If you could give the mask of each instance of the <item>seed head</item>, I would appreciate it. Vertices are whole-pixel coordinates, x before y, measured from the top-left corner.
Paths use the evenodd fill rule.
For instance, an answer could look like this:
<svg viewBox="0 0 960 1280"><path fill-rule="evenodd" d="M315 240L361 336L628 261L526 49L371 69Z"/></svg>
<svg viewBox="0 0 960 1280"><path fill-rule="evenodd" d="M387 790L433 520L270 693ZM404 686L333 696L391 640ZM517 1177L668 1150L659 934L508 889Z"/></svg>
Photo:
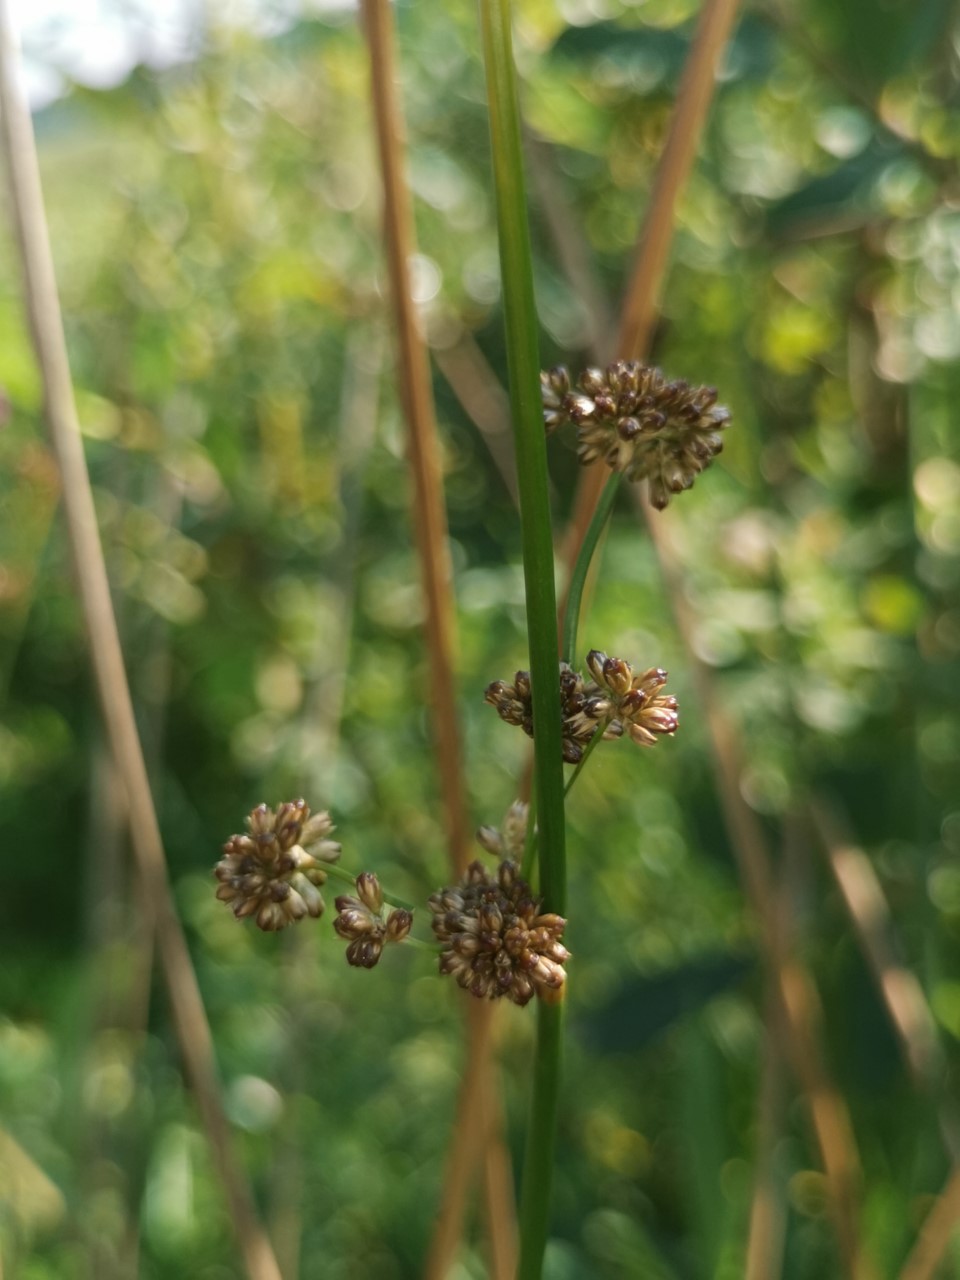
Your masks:
<svg viewBox="0 0 960 1280"><path fill-rule="evenodd" d="M323 864L335 862L340 857L341 845L326 838L335 829L326 810L313 815L305 800L282 803L275 811L264 804L257 806L246 819L247 833L232 836L224 846L224 856L214 868L219 883L216 896L229 904L238 920L254 915L258 927L266 931L275 931L306 916L319 917L325 908L320 889L327 877Z"/></svg>
<svg viewBox="0 0 960 1280"><path fill-rule="evenodd" d="M616 725L615 736L621 736L625 731L639 745L654 746L658 735L672 735L678 727L678 703L674 695L665 695L661 692L667 681L667 673L659 668L650 668L635 676L631 665L624 660L608 656L601 651L593 650L587 655L587 665L599 686L608 693L611 718L606 730L608 736Z"/></svg>
<svg viewBox="0 0 960 1280"><path fill-rule="evenodd" d="M582 758L584 748L593 736L598 722L594 715L595 708L591 705L582 676L565 663L561 663L559 669L559 692L562 720L562 749L564 762L575 764ZM521 728L530 738L534 737L532 697L529 672L517 671L512 685L500 680L490 683L485 692L485 700L493 705L502 719Z"/></svg>
<svg viewBox="0 0 960 1280"><path fill-rule="evenodd" d="M479 998L497 999L505 996L522 1007L535 995L552 1002L560 1001L566 976L564 965L570 954L560 941L567 922L558 915L540 912L541 902L518 873L516 863L504 859L493 875L478 860L470 865L458 885L440 890L429 899L434 934L441 941L440 973L451 974L462 988Z"/></svg>
<svg viewBox="0 0 960 1280"><path fill-rule="evenodd" d="M334 928L338 935L350 943L346 951L347 963L354 967L373 968L379 961L385 944L401 942L410 932L413 920L412 912L402 909L394 909L384 918L382 890L377 876L370 872L364 872L356 878L356 895L342 895L335 900L338 914L334 922Z"/></svg>
<svg viewBox="0 0 960 1280"><path fill-rule="evenodd" d="M604 369L588 368L580 377L577 390L572 389L568 371L562 366L541 375L545 427L549 434L566 420L576 425L579 461L586 466L601 457L613 470L624 472L630 481L649 480L651 502L657 509L665 508L673 495L691 487L699 473L708 467L723 446L721 434L732 418L726 407L717 404L715 388L691 386L684 381L668 381L659 369L634 361L616 361Z"/></svg>
<svg viewBox="0 0 960 1280"><path fill-rule="evenodd" d="M559 677L564 761L573 765L579 762L587 745L598 731L607 739L616 739L626 733L640 745L656 745L657 735L674 733L678 726L678 705L675 696L661 694L668 674L659 668L650 668L635 676L632 666L624 660L593 649L587 656L587 666L592 680L586 679L566 664L561 664ZM485 698L506 722L520 726L529 737L534 735L529 673L517 671L513 685L497 680L487 687ZM503 834L492 828L481 828L477 838L483 847L499 856L519 857L518 851L503 844Z"/></svg>

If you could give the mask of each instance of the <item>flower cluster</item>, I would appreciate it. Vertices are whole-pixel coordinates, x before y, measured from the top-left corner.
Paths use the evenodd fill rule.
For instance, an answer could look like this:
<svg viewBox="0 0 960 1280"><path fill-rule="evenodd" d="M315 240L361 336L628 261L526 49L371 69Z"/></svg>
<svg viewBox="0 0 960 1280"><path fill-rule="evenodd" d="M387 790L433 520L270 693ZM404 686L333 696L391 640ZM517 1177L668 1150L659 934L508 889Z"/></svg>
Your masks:
<svg viewBox="0 0 960 1280"><path fill-rule="evenodd" d="M708 467L723 446L721 431L730 423L730 411L716 403L717 390L707 387L692 387L684 381L668 381L659 369L634 361L615 361L605 369L587 368L573 388L568 370L563 365L540 375L546 428L549 433L567 421L577 426L579 462L586 465L601 457L613 470L624 472L630 481L648 479L652 505L661 510L667 506L671 496L691 487L698 474Z"/></svg>
<svg viewBox="0 0 960 1280"><path fill-rule="evenodd" d="M564 762L578 764L588 744L598 731L606 738L619 738L626 732L638 745L655 746L658 734L673 734L678 726L677 698L661 693L668 676L661 668L650 668L637 675L626 661L592 650L586 661L593 679L589 681L565 663L561 663L559 684L562 720L562 745ZM534 737L531 688L529 672L516 672L513 685L500 680L490 683L485 692L485 698L506 722L520 726L529 737Z"/></svg>
<svg viewBox="0 0 960 1280"><path fill-rule="evenodd" d="M649 668L635 676L630 664L622 659L608 656L600 650L592 650L587 656L587 664L602 693L591 700L592 713L604 723L606 736L621 736L625 731L638 745L655 746L658 735L672 735L678 727L678 704L675 696L661 693L669 676L662 668Z"/></svg>
<svg viewBox="0 0 960 1280"><path fill-rule="evenodd" d="M305 801L301 799L279 805L276 811L261 803L246 819L247 833L232 836L224 846L224 856L216 865L215 874L219 882L217 898L228 903L238 919L254 916L259 927L266 931L275 931L306 916L319 917L325 906L320 890L328 875L323 865L335 862L340 857L341 845L327 838L334 828L328 813L322 812L313 815Z"/></svg>
<svg viewBox="0 0 960 1280"><path fill-rule="evenodd" d="M559 685L562 720L563 756L566 763L576 764L582 758L585 746L596 730L596 721L589 716L587 687L582 676L565 663L560 663ZM500 680L494 681L486 688L484 696L486 701L495 707L500 717L508 723L520 726L529 737L534 737L531 682L529 672L517 671L512 685Z"/></svg>
<svg viewBox="0 0 960 1280"><path fill-rule="evenodd" d="M548 1001L560 1000L566 976L563 966L570 954L560 941L567 922L557 914L540 914L541 902L518 873L515 861L503 860L493 875L478 860L470 865L457 885L441 890L429 898L433 931L441 943L440 972L453 975L459 985L478 998L498 999L505 996L519 1006L526 1005L535 994Z"/></svg>
<svg viewBox="0 0 960 1280"><path fill-rule="evenodd" d="M338 935L350 943L346 952L347 961L351 966L371 969L377 965L385 945L402 941L411 931L413 917L410 911L398 908L390 911L385 917L383 893L377 875L365 871L356 878L356 895L342 895L335 900L338 914L334 922L334 928Z"/></svg>

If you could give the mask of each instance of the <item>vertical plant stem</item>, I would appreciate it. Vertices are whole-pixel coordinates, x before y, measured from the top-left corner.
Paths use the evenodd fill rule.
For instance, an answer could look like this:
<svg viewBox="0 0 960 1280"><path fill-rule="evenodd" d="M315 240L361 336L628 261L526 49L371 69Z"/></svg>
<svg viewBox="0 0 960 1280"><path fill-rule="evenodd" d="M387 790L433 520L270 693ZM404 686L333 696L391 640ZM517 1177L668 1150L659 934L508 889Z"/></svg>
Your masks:
<svg viewBox="0 0 960 1280"><path fill-rule="evenodd" d="M32 124L17 76L15 39L7 0L0 0L0 125L24 280L25 298L44 391L45 408L54 452L61 472L64 510L97 687L113 759L125 790L135 858L154 917L160 961L164 973L180 1048L226 1197L231 1219L248 1275L255 1280L280 1280L280 1273L269 1241L258 1220L251 1189L236 1153L222 1103L210 1029L186 941L174 907L160 833L130 695L78 423L41 190Z"/></svg>
<svg viewBox="0 0 960 1280"><path fill-rule="evenodd" d="M535 741L535 780L539 834L540 886L546 910L563 914L566 901L562 753L553 551L547 483L546 447L539 384L538 326L534 297L521 149L520 122L508 0L480 0L480 19L490 121L511 402L517 459ZM560 1082L563 1015L563 1003L550 1004L539 1002L531 1114L524 1164L520 1208L520 1280L539 1280L547 1237Z"/></svg>
<svg viewBox="0 0 960 1280"><path fill-rule="evenodd" d="M388 0L360 0L363 24L370 56L372 101L383 189L383 223L398 349L398 376L407 429L408 455L414 486L414 516L422 582L427 609L426 628L434 741L451 870L459 876L469 860L470 834L454 673L455 611L440 452L427 351L416 313L410 281L410 261L415 249L412 206L404 171L403 110L397 87L397 63L392 13ZM431 1253L431 1275L445 1276L453 1262L461 1233L470 1178L480 1154L485 1162L496 1159L503 1123L497 1091L486 1087L495 1067L489 1047L492 1019L469 1016L467 1021L468 1059L486 1062L482 1071L464 1080L459 1107L471 1117L479 1112L479 1092L489 1096L489 1125L472 1124L470 1141L455 1127L451 1141L449 1169ZM496 1178L483 1179L489 1230L497 1237L491 1250L496 1264L506 1258L512 1271L513 1207L503 1201ZM496 1271L493 1280L506 1280Z"/></svg>

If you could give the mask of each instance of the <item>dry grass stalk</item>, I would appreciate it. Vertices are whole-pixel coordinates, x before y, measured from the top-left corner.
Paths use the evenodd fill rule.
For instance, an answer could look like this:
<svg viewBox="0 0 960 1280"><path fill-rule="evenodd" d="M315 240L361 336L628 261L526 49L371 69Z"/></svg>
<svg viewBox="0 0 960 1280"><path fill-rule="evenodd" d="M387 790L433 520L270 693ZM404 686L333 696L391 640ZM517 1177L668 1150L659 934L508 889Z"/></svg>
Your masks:
<svg viewBox="0 0 960 1280"><path fill-rule="evenodd" d="M849 1276L861 1274L856 1207L861 1167L846 1105L827 1075L818 1047L819 1003L810 976L785 953L778 930L771 923L777 917L771 866L762 827L740 793L740 751L733 728L719 706L709 669L696 656L692 643L693 620L683 598L682 582L661 530L643 509L696 680L709 727L717 784L740 873L761 925L761 936L773 977L792 1066L807 1097L828 1180L839 1242ZM703 10L653 192L623 309L618 354L624 358L642 358L650 343L673 232L677 197L691 167L713 88L717 66L737 12L735 0L709 0ZM598 464L584 473L564 549L564 559L569 568L576 558L606 476L606 468Z"/></svg>
<svg viewBox="0 0 960 1280"><path fill-rule="evenodd" d="M744 1273L744 1280L777 1280L782 1273L786 1224L786 1210L776 1168L776 1150L781 1136L785 1089L783 1062L775 1029L776 1005L772 998L767 1000L765 1045L762 1065L757 1115L756 1168Z"/></svg>
<svg viewBox="0 0 960 1280"><path fill-rule="evenodd" d="M786 1056L806 1098L827 1178L831 1207L847 1275L855 1278L868 1274L859 1248L858 1205L861 1172L859 1156L846 1103L828 1075L820 1050L822 1011L810 973L790 954L778 922L779 913L766 838L759 820L742 795L740 781L743 772L742 749L736 729L721 705L710 668L698 656L694 647L695 617L684 593L682 575L667 535L668 521L662 513L656 517L644 502L641 507L659 564L708 730L717 789L738 869L760 928L760 939L780 1008Z"/></svg>
<svg viewBox="0 0 960 1280"><path fill-rule="evenodd" d="M363 0L361 7L371 66L371 88L384 197L384 230L398 353L398 371L401 399L408 430L408 456L414 483L414 513L417 546L427 607L426 628L434 733L448 843L453 869L460 874L466 867L472 835L468 822L453 669L454 641L454 604L440 450L432 396L428 358L412 296L409 263L415 248L410 198L403 171L402 110L396 87L396 64L392 19L387 0Z"/></svg>
<svg viewBox="0 0 960 1280"><path fill-rule="evenodd" d="M455 331L445 330L442 340L430 338L435 363L464 411L477 428L515 506L519 507L515 452L512 443L509 398L475 339L467 329L458 325Z"/></svg>
<svg viewBox="0 0 960 1280"><path fill-rule="evenodd" d="M481 1002L467 996L467 1015L468 1033L465 1057L465 1071L461 1085L452 1131L455 1137L449 1148L437 1221L423 1273L425 1280L446 1280L457 1252L462 1231L465 1204L476 1165L476 1155L481 1144L493 1131L486 1115L487 1083L491 1075L493 1060L493 1044L492 1027L496 1006L490 1002ZM464 1159L463 1150L473 1153L470 1159ZM513 1205L508 1220L513 1221ZM494 1248L494 1257L502 1251Z"/></svg>
<svg viewBox="0 0 960 1280"><path fill-rule="evenodd" d="M907 1068L918 1090L936 1095L941 1091L946 1064L936 1028L936 1023L918 978L899 958L892 918L880 882L866 853L851 842L837 815L821 801L809 803L808 811L861 946L901 1046ZM939 1123L944 1142L953 1163L960 1161L960 1138L956 1117L940 1107Z"/></svg>
<svg viewBox="0 0 960 1280"><path fill-rule="evenodd" d="M256 1280L279 1280L280 1275L270 1243L259 1223L248 1181L234 1150L217 1077L211 1033L182 929L174 908L159 829L131 701L76 412L42 196L32 123L18 79L16 47L8 3L0 3L0 104L3 144L25 284L25 298L44 390L46 414L63 485L63 504L96 681L112 756L125 790L134 852L147 899L153 906L160 962L166 981L179 1045L227 1199L231 1220L248 1274Z"/></svg>
<svg viewBox="0 0 960 1280"><path fill-rule="evenodd" d="M678 198L692 168L714 89L717 70L738 10L738 0L705 0L690 53L686 63L666 143L658 166L621 313L617 351L619 359L642 359L649 350L673 238ZM568 568L574 564L608 472L600 461L583 472L563 550L564 561ZM603 332L606 326L600 318L594 322L594 332ZM565 595L559 609L562 617L566 602Z"/></svg>
<svg viewBox="0 0 960 1280"><path fill-rule="evenodd" d="M472 835L468 826L462 751L454 683L454 606L440 455L426 347L413 303L409 265L415 246L410 196L403 170L403 112L396 86L396 57L392 15L387 0L362 0L361 12L371 63L371 91L384 197L384 230L396 334L399 346L398 367L401 396L408 429L408 452L414 483L416 536L427 608L426 627L436 755L451 866L458 876L466 867ZM491 1018L472 1011L468 1023L468 1071L461 1088L460 1113L471 1121L469 1128L457 1123L450 1149L450 1164L426 1274L444 1277L453 1263L460 1238L470 1181L479 1158L496 1161L502 1120L492 1090L489 1095L489 1126L482 1125L482 1099L492 1065L489 1041ZM499 1201L488 1204L487 1219L492 1232L512 1233L513 1208ZM509 1239L495 1243L494 1258L510 1255ZM487 1177L483 1184L488 1191L496 1180ZM477 1073L474 1062L485 1064Z"/></svg>
<svg viewBox="0 0 960 1280"><path fill-rule="evenodd" d="M955 1170L943 1191L935 1201L923 1224L918 1239L899 1273L898 1280L934 1280L940 1274L945 1255L954 1237L960 1217L960 1170Z"/></svg>

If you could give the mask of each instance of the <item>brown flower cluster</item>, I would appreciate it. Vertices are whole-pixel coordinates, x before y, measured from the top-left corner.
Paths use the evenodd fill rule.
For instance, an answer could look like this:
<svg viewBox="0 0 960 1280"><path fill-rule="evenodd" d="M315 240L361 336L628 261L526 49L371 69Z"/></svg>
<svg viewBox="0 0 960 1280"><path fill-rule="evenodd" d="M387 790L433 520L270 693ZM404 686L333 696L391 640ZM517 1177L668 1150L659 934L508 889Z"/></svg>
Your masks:
<svg viewBox="0 0 960 1280"><path fill-rule="evenodd" d="M334 828L328 813L322 812L313 815L305 801L301 799L279 805L276 811L261 803L246 819L247 833L232 836L224 846L224 857L216 864L215 875L220 882L216 897L230 904L237 919L254 916L259 927L266 931L276 931L306 916L319 917L325 906L320 890L328 875L323 865L335 862L340 857L341 845L327 838Z"/></svg>
<svg viewBox="0 0 960 1280"><path fill-rule="evenodd" d="M535 995L552 1002L560 1001L566 975L563 965L570 955L560 941L567 922L557 914L540 914L540 901L518 873L516 863L504 859L493 875L478 861L471 864L458 884L435 893L429 900L434 933L441 943L440 973L453 975L459 985L478 998L498 999L504 996L522 1007Z"/></svg>
<svg viewBox="0 0 960 1280"><path fill-rule="evenodd" d="M383 893L378 878L374 873L364 872L356 878L356 895L342 895L335 900L338 914L334 922L334 928L338 935L349 942L346 953L347 962L352 966L370 969L376 966L386 944L400 942L409 935L413 921L412 912L397 907L385 915Z"/></svg>
<svg viewBox="0 0 960 1280"><path fill-rule="evenodd" d="M668 674L659 668L650 668L635 676L629 663L594 650L586 658L593 680L586 679L567 664L561 662L559 684L562 720L562 745L564 762L578 764L587 746L598 731L606 738L619 738L626 732L639 745L655 746L658 734L673 734L678 726L677 698L661 693ZM484 696L505 722L520 726L530 738L534 736L530 673L518 671L512 684L498 680L488 685Z"/></svg>
<svg viewBox="0 0 960 1280"><path fill-rule="evenodd" d="M613 470L624 472L630 481L648 479L651 501L658 510L666 507L673 495L691 487L699 473L708 467L723 446L721 431L730 423L730 411L716 403L717 390L707 387L692 387L684 381L668 381L659 369L634 361L615 361L605 369L587 368L573 388L568 370L563 365L540 375L547 433L570 421L577 429L579 462L586 465L601 457Z"/></svg>
<svg viewBox="0 0 960 1280"><path fill-rule="evenodd" d="M600 716L606 725L605 736L621 736L625 731L638 745L655 746L658 735L672 735L678 727L678 704L675 696L661 693L669 676L661 668L649 668L635 676L629 663L622 659L608 656L600 650L592 650L587 656L587 664L602 693L590 703L594 714Z"/></svg>

